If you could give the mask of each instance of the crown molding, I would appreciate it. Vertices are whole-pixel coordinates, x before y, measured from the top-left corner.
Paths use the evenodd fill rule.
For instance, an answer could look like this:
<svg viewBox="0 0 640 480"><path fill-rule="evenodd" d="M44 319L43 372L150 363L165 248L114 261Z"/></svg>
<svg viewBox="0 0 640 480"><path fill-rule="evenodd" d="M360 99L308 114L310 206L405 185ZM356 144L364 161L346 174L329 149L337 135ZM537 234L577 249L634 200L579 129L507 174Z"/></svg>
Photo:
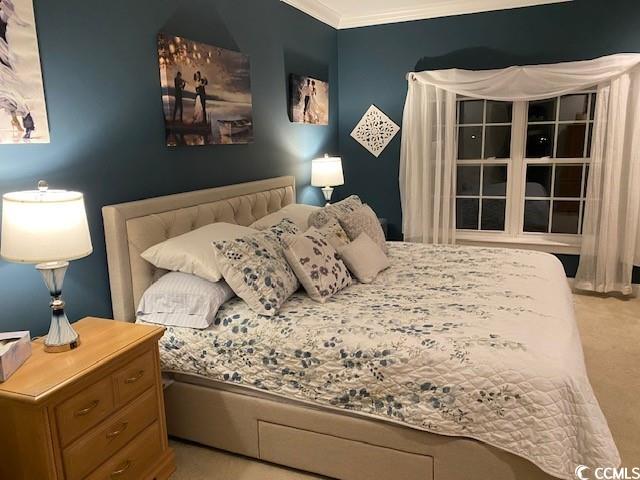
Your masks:
<svg viewBox="0 0 640 480"><path fill-rule="evenodd" d="M328 7L320 0L280 0L337 29L344 29L376 25L451 16L525 7L567 2L574 0L433 0L415 8L393 9L383 12L358 15L343 15Z"/></svg>
<svg viewBox="0 0 640 480"><path fill-rule="evenodd" d="M320 0L280 0L283 2L301 11L334 28L339 29L341 17L339 13L323 4Z"/></svg>

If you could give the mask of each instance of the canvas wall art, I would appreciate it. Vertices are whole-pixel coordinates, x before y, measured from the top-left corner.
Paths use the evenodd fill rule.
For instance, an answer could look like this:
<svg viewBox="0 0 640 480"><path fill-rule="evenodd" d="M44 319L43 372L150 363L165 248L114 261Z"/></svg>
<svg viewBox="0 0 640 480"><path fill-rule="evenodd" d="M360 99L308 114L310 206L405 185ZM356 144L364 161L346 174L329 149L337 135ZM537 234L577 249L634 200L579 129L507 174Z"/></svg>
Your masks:
<svg viewBox="0 0 640 480"><path fill-rule="evenodd" d="M290 77L290 118L293 123L303 123L321 125L328 125L329 121L329 83L309 77L292 74Z"/></svg>
<svg viewBox="0 0 640 480"><path fill-rule="evenodd" d="M166 142L168 146L223 144L244 144L253 142L252 98L251 93L249 57L244 54L189 40L182 37L161 34L158 38L158 48L161 84L166 134Z"/></svg>
<svg viewBox="0 0 640 480"><path fill-rule="evenodd" d="M49 143L50 139L39 53L33 5L32 0L0 0L0 143Z"/></svg>

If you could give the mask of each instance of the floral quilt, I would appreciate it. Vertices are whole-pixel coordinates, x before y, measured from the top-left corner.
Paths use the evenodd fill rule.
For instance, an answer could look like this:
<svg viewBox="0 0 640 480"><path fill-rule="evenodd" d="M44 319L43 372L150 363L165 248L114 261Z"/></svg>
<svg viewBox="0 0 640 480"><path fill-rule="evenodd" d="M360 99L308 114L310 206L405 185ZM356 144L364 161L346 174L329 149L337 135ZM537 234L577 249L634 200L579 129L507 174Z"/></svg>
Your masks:
<svg viewBox="0 0 640 480"><path fill-rule="evenodd" d="M565 479L573 478L576 466L618 466L621 460L587 377L571 296L561 264L552 256L540 252L452 246L438 246L389 242L390 267L370 285L355 283L321 305L300 292L293 295L274 318L259 317L239 298L227 302L218 313L214 324L206 330L169 327L161 342L161 358L164 370L198 375L324 406L345 410L444 435L471 437L528 459L550 474Z"/></svg>

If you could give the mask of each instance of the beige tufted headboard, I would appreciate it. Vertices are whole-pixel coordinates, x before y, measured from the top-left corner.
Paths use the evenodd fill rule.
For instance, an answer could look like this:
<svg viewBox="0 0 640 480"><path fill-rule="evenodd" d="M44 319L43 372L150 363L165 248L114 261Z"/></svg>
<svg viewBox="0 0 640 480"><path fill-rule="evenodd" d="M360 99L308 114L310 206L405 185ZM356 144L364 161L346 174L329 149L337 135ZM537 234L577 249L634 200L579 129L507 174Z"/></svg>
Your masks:
<svg viewBox="0 0 640 480"><path fill-rule="evenodd" d="M140 257L141 253L151 246L205 225L217 222L233 223L248 226L256 220L276 211L287 205L295 202L295 176L286 176L264 180L178 194L104 207L103 212L113 311L115 320L134 321L136 307L144 291L163 273Z"/></svg>

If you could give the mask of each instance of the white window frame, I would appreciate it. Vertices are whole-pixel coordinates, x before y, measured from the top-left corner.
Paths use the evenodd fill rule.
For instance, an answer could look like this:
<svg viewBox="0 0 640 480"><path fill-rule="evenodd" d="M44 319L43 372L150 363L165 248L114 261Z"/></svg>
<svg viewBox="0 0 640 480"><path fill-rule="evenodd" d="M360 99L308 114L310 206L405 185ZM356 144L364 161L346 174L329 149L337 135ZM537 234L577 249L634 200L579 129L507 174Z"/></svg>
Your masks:
<svg viewBox="0 0 640 480"><path fill-rule="evenodd" d="M527 166L532 164L557 165L582 165L583 172L580 198L561 198L566 201L580 201L579 225L582 225L586 193L585 171L592 158L558 158L554 157L530 158L525 157L527 134L529 101L513 102L512 114L511 155L510 159L497 159L457 160L455 165L507 164L507 198L505 212L505 231L457 230L456 236L458 243L472 245L485 245L532 249L556 253L575 254L580 253L582 234L567 234L532 232L523 232L526 178ZM554 156L557 152L559 125L581 123L582 121L559 121L560 97L556 97L555 135L554 142ZM550 210L549 220L551 224L555 189L555 166L552 171L551 195L540 200L550 201ZM594 97L589 95L588 100L585 139L585 149L588 141L589 127L594 121L590 119L591 105ZM593 88L574 93L579 94L597 93ZM486 122L486 109L485 107L483 130L483 153ZM482 198L482 168L481 170L480 198ZM459 129L457 124L456 129L456 146ZM480 200L479 215L481 215L482 204ZM459 100L473 100L466 97ZM552 123L548 121L539 123Z"/></svg>

